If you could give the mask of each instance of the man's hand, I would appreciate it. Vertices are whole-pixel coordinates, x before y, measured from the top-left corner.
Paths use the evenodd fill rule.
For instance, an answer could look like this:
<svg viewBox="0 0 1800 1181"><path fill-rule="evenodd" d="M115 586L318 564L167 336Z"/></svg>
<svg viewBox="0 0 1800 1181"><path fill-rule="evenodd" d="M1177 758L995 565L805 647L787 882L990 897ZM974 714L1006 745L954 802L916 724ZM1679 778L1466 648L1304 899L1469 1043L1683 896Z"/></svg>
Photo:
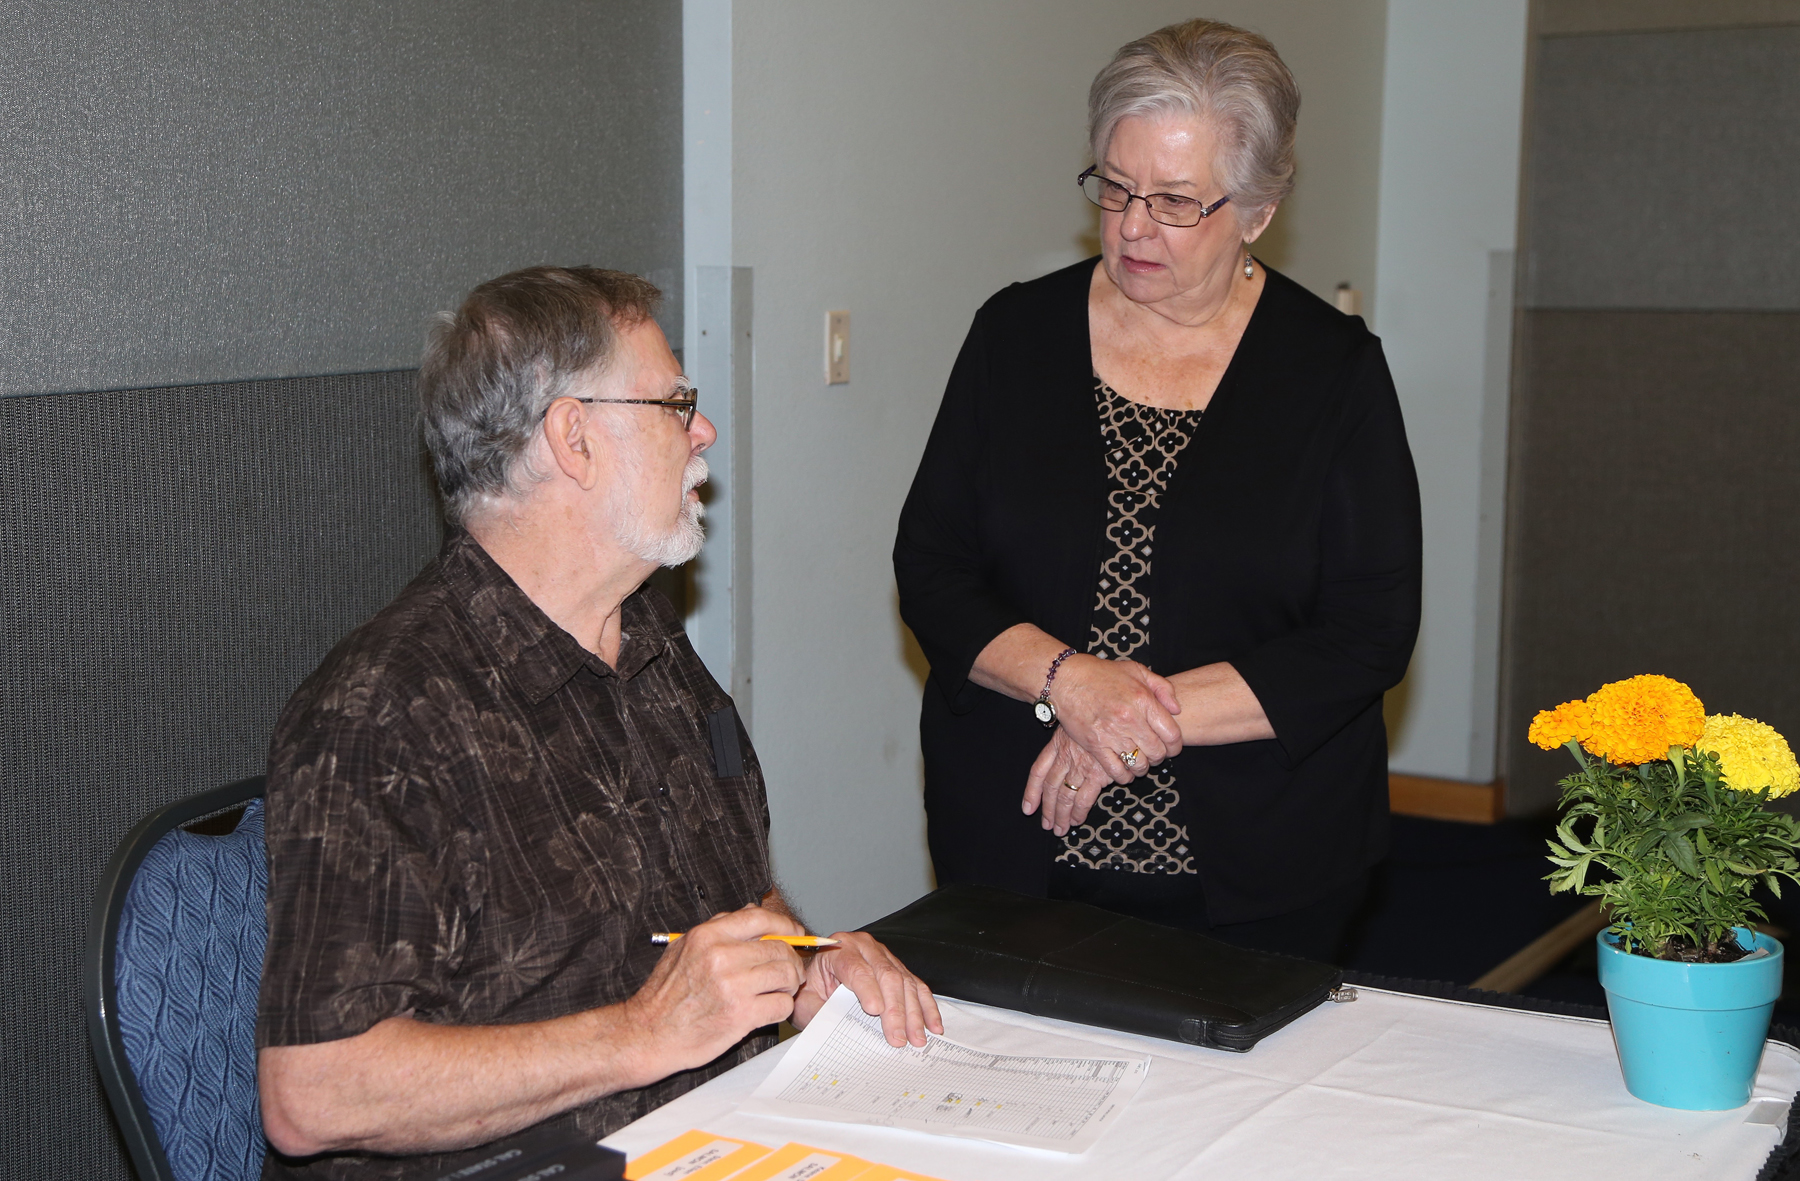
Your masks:
<svg viewBox="0 0 1800 1181"><path fill-rule="evenodd" d="M792 1015L805 972L799 955L784 942L760 940L765 934L804 935L806 930L790 916L755 905L715 917L695 927L670 946L640 990L623 1004L632 1023L641 1033L646 1071L642 1086L672 1073L708 1063L755 1029L781 1021Z"/></svg>
<svg viewBox="0 0 1800 1181"><path fill-rule="evenodd" d="M806 969L804 985L793 1003L792 1023L803 1029L840 984L850 987L865 1012L879 1017L886 1040L896 1048L909 1042L915 1046L925 1046L927 1032L943 1034L942 1018L930 989L900 963L885 946L864 932L837 932L832 935L840 944L814 954Z"/></svg>

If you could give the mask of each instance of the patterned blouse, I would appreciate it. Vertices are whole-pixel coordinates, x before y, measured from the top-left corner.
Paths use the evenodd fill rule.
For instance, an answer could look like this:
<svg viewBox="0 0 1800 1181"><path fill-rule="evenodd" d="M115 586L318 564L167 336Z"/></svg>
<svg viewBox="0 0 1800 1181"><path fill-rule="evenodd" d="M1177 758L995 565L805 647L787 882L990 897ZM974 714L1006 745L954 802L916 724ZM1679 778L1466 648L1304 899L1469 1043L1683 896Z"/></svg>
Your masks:
<svg viewBox="0 0 1800 1181"><path fill-rule="evenodd" d="M1088 652L1106 659L1141 658L1150 641L1150 581L1156 525L1162 495L1201 418L1202 411L1157 408L1127 400L1099 380L1095 389L1108 470L1105 551L1100 566ZM1128 785L1104 789L1083 825L1070 829L1055 860L1062 865L1155 874L1196 874L1192 843L1185 826L1176 820L1180 796L1170 764L1166 762Z"/></svg>

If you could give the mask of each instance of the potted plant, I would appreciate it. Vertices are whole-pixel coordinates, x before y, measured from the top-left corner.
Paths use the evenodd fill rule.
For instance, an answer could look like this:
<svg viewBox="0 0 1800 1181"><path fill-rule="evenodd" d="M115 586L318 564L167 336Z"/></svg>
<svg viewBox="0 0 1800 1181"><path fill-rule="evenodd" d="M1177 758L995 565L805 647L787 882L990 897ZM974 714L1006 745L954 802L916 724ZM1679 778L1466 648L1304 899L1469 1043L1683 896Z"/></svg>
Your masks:
<svg viewBox="0 0 1800 1181"><path fill-rule="evenodd" d="M1551 843L1550 889L1600 897L1610 910L1611 925L1597 935L1600 976L1628 1091L1650 1103L1690 1110L1723 1110L1747 1103L1782 980L1783 947L1749 925L1768 916L1751 893L1760 882L1780 897L1780 878L1800 882L1800 824L1763 805L1800 787L1800 769L1786 740L1770 726L1735 715L1708 715L1688 686L1666 677L1646 675L1606 685L1588 697L1537 714L1529 739L1546 750L1565 744L1580 768L1561 783L1564 814Z"/></svg>

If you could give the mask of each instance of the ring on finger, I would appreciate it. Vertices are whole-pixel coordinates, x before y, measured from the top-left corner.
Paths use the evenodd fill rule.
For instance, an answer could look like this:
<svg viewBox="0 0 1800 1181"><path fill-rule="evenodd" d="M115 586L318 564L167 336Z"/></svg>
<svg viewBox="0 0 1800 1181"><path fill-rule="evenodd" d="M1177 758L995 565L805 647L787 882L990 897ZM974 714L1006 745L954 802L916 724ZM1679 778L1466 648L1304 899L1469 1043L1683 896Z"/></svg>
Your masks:
<svg viewBox="0 0 1800 1181"><path fill-rule="evenodd" d="M1073 784L1065 781L1063 787L1073 792L1078 792L1079 788Z"/></svg>
<svg viewBox="0 0 1800 1181"><path fill-rule="evenodd" d="M1119 752L1119 756L1124 765L1135 770L1141 759L1141 748L1135 747L1129 752Z"/></svg>

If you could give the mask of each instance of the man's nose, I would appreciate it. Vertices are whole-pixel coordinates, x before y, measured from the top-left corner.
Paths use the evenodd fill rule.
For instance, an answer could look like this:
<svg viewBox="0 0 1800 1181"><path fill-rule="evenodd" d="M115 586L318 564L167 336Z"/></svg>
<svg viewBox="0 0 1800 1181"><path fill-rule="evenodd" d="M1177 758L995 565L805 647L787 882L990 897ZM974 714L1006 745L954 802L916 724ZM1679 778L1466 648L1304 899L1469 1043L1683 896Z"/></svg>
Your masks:
<svg viewBox="0 0 1800 1181"><path fill-rule="evenodd" d="M693 444L692 451L696 454L709 448L717 439L717 430L705 415L696 411L695 415L688 429L688 433Z"/></svg>

